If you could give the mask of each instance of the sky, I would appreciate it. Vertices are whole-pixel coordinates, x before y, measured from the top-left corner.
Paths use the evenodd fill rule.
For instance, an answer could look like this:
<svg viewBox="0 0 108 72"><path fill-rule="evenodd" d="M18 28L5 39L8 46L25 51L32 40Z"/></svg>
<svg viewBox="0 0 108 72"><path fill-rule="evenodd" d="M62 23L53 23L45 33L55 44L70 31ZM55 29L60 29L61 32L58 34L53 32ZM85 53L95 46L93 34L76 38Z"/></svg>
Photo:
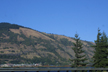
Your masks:
<svg viewBox="0 0 108 72"><path fill-rule="evenodd" d="M50 33L61 35L64 35L70 37L75 37L73 36L77 33L82 41L83 40L94 42L95 39L96 41L98 30L99 27L101 32L105 31L104 32L108 35L108 0L0 0L0 23L3 22L8 22L12 24L17 24L22 26L31 28L35 30L37 30L41 32Z"/></svg>

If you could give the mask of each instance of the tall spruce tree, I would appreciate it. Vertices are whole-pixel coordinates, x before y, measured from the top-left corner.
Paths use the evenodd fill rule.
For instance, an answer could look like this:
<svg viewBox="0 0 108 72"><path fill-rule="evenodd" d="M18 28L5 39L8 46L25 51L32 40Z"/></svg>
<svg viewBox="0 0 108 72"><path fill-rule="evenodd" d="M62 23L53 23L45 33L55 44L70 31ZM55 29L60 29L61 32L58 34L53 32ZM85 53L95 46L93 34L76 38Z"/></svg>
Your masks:
<svg viewBox="0 0 108 72"><path fill-rule="evenodd" d="M79 65L84 66L86 66L87 63L85 61L87 60L86 55L82 54L85 52L81 49L84 48L82 46L83 44L81 42L79 36L78 38L78 34L75 34L75 39L76 43L72 43L74 44L74 47L72 49L74 50L75 54L75 59L71 59L72 63L73 61L72 67L79 67Z"/></svg>
<svg viewBox="0 0 108 72"><path fill-rule="evenodd" d="M105 33L103 32L104 33L100 33L100 29L98 27L98 31L97 40L96 39L95 44L97 45L91 46L95 48L93 59L93 66L97 68L99 68L104 67L104 68L108 67L108 49L107 51L108 47L108 40Z"/></svg>

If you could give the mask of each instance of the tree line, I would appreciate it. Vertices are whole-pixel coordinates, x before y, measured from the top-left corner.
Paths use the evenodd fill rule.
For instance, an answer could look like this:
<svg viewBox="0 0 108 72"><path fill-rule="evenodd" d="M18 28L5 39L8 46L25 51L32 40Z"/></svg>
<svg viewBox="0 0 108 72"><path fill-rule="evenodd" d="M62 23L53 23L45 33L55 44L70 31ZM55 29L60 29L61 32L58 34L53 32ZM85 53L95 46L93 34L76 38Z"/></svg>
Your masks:
<svg viewBox="0 0 108 72"><path fill-rule="evenodd" d="M90 46L93 47L95 51L94 52L94 56L92 58L92 64L93 62L92 67L99 68L107 68L108 66L108 38L105 33L106 32L101 33L99 27L98 29L97 40L95 40L95 45ZM84 48L82 46L83 44L81 42L79 36L78 38L78 34L75 34L75 41L77 42L73 43L74 45L74 47L72 48L75 53L75 58L74 59L70 59L70 60L72 63L72 67L86 66L88 64L87 60L86 55L82 54L85 52L81 49Z"/></svg>

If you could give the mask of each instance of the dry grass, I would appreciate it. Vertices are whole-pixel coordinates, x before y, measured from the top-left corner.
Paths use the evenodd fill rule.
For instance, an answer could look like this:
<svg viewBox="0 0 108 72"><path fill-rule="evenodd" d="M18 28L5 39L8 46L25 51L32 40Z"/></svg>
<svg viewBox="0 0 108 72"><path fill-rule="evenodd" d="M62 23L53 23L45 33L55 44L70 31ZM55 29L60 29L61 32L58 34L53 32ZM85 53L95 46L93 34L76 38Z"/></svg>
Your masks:
<svg viewBox="0 0 108 72"><path fill-rule="evenodd" d="M17 39L19 41L24 41L24 40L21 36L20 38L18 34Z"/></svg>
<svg viewBox="0 0 108 72"><path fill-rule="evenodd" d="M60 50L57 45L58 45L58 42L55 41L55 40L47 36L46 35L50 35L50 34L47 34L45 33L43 34L43 33L40 33L40 32L34 30L28 29L27 28L19 28L19 29L10 29L11 31L15 33L21 34L21 32L27 37L31 36L32 39L34 35L34 37L37 37L38 38L46 39L46 40L52 40L53 42L50 44L56 48L56 51L62 58L70 59L72 57L68 55L71 54L73 57L75 57L75 54L74 51L72 49L73 46L65 46L63 44L59 44L60 47L65 51ZM33 53L33 49L32 50L33 46L26 46L26 45L22 45L22 44L18 45L17 44L10 44L10 43L1 43L1 46L0 46L0 51L4 51L4 53L6 53L6 54L12 54L12 52L10 52L8 50L15 50L15 53L21 53L20 49L22 48L23 51L25 52L25 51L27 51L32 53L29 53L27 55L21 55L22 57L25 57L25 58L30 58L30 59L33 58L35 55L36 57L47 57L48 56L48 54L51 54L52 55L52 57L56 57L57 58L57 56L54 53L51 52L48 52L48 51L41 51L41 49L48 49L45 47L39 44L35 45L35 48L36 48L36 52ZM93 51L94 49L90 47L90 48L88 48L85 46L84 45L90 46L85 42L84 41L81 41L83 44L85 44L83 45L84 46L84 48L83 48L86 52L88 52L88 56L91 58L93 54L92 55L90 55L92 53L90 52L91 49ZM65 38L68 39L70 41L75 43L75 40L65 36L62 36L62 35L54 35L54 37L56 37L58 41L60 41L60 39ZM24 41L24 39L22 37L17 36L17 39L18 41ZM5 49L5 50L3 49L4 47L9 47L9 49ZM13 49L10 48L10 47L13 47ZM41 44L45 42L41 42ZM95 44L91 42L92 44ZM67 51L69 54L67 54ZM23 47L25 46L26 48ZM45 36L44 34L46 34ZM5 37L8 38L8 37Z"/></svg>
<svg viewBox="0 0 108 72"><path fill-rule="evenodd" d="M10 29L11 32L12 30L12 32L20 34L20 30L18 29Z"/></svg>
<svg viewBox="0 0 108 72"><path fill-rule="evenodd" d="M66 59L70 59L70 57L66 52L62 51L59 49L57 49L56 52L62 57Z"/></svg>

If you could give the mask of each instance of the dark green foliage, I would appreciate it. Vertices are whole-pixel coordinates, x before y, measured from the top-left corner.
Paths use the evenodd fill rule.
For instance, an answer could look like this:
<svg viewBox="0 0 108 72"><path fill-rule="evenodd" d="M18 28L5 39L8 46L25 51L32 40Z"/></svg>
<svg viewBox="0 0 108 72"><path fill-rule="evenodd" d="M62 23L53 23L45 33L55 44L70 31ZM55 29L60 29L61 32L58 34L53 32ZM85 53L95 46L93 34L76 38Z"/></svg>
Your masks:
<svg viewBox="0 0 108 72"><path fill-rule="evenodd" d="M0 62L0 64L5 64L7 62L5 61L11 60L9 63L17 64L22 63L20 62L24 59L19 56L21 55L15 54L0 54L0 59L2 59ZM8 59L9 60L7 60L7 59Z"/></svg>
<svg viewBox="0 0 108 72"><path fill-rule="evenodd" d="M36 62L37 63L42 62L44 64L46 61L46 64L56 64L56 63L59 59L59 61L63 61L62 62L62 66L64 61L64 64L68 61L64 58L63 58L58 54L57 49L59 49L64 52L66 52L62 47L63 45L63 47L72 46L73 44L72 42L65 38L60 39L60 40L59 42L58 37L53 34L49 34L41 33L44 34L46 36L47 36L52 39L54 40L49 40L41 38L35 37L29 36L31 37L27 37L23 34L24 33L20 31L20 34L15 33L10 31L10 29L19 29L19 27L21 27L25 28L25 27L14 24L6 23L0 23L0 43L6 43L17 44L17 48L19 48L20 52L21 53L19 54L26 55L33 52L35 53L39 53L38 54L40 57L41 55L42 54L37 52L37 49L39 48L35 48L37 44L38 45L45 47L45 49L40 48L41 51L44 51L53 53L58 57L53 57L52 55L48 54L48 57L44 57L40 58L35 57L32 59L27 59L26 57L24 58L19 55L18 56L11 53L14 53L15 51L16 55L18 51L14 50L16 48L12 47L9 48L7 47L3 48L5 49L13 49L11 50L7 50L13 55L5 55L5 52L4 51L0 51L0 53L3 55L0 55L1 60L2 59L5 59L5 60L1 62L4 63L6 62L6 59L9 61L11 62L9 63L24 63L22 62L28 63L32 63ZM17 40L17 38L18 36L24 39L22 40L24 41L21 41ZM31 51L26 51L26 49L28 49L27 45L28 46L31 47ZM23 47L25 48L20 48L19 44L20 46L20 44L25 46ZM72 57L72 55L71 54L67 52L67 54ZM7 35L10 38L6 38ZM58 64L61 64L61 63L58 62Z"/></svg>
<svg viewBox="0 0 108 72"><path fill-rule="evenodd" d="M16 55L12 54L11 55L5 54L0 54L0 58L3 59L8 59L6 58L11 59L13 59L20 58L20 55Z"/></svg>
<svg viewBox="0 0 108 72"><path fill-rule="evenodd" d="M29 38L27 38L23 41L20 41L21 44L26 44L24 45L31 46L32 45L33 46L37 44L37 43L34 42L33 39Z"/></svg>
<svg viewBox="0 0 108 72"><path fill-rule="evenodd" d="M65 51L65 50L58 45L57 45L60 50Z"/></svg>
<svg viewBox="0 0 108 72"><path fill-rule="evenodd" d="M0 23L0 30L9 30L10 28L13 29L19 29L19 27L24 27L22 26L16 25L16 24L4 23Z"/></svg>
<svg viewBox="0 0 108 72"><path fill-rule="evenodd" d="M11 52L15 52L13 49Z"/></svg>
<svg viewBox="0 0 108 72"><path fill-rule="evenodd" d="M70 53L66 52L70 57L73 57Z"/></svg>
<svg viewBox="0 0 108 72"><path fill-rule="evenodd" d="M46 41L46 43L42 44L40 44L48 49L45 50L53 53L56 54L58 53L54 50L56 49L52 44L51 46L50 42Z"/></svg>
<svg viewBox="0 0 108 72"><path fill-rule="evenodd" d="M55 39L54 34L52 34L47 36L51 37L49 38Z"/></svg>
<svg viewBox="0 0 108 72"><path fill-rule="evenodd" d="M20 64L20 60L12 60L14 61L9 61L9 63L16 64Z"/></svg>
<svg viewBox="0 0 108 72"><path fill-rule="evenodd" d="M108 67L108 57L107 59L108 55L107 57L108 53L108 41L105 33L103 31L103 34L99 32L101 31L98 29L98 31L97 40L95 41L96 45L95 46L91 46L95 48L95 52L93 53L95 53L93 57L93 64L94 62L93 66L97 68L103 67L105 67L103 68Z"/></svg>
<svg viewBox="0 0 108 72"><path fill-rule="evenodd" d="M85 56L87 55L80 55L85 52L82 50L82 45L83 45L80 40L80 37L79 39L77 34L75 34L75 39L76 43L72 43L74 44L74 47L72 49L74 50L75 54L75 59L71 59L71 60L73 63L72 67L78 67L79 65L84 66L86 66L87 63L85 62L87 59Z"/></svg>
<svg viewBox="0 0 108 72"><path fill-rule="evenodd" d="M17 36L19 35L12 32L5 32L7 33L3 32L5 35L9 36L9 39L6 39L0 38L0 42L3 43L1 42L5 43L5 42L9 43L14 44L14 43L19 44L18 40L17 42Z"/></svg>
<svg viewBox="0 0 108 72"><path fill-rule="evenodd" d="M43 51L47 51L47 49L39 48L41 49L37 49Z"/></svg>
<svg viewBox="0 0 108 72"><path fill-rule="evenodd" d="M6 64L5 60L0 60L0 64Z"/></svg>
<svg viewBox="0 0 108 72"><path fill-rule="evenodd" d="M61 39L60 40L60 41L63 45L68 46L70 46L74 44L70 41L67 40L69 39L63 38Z"/></svg>
<svg viewBox="0 0 108 72"><path fill-rule="evenodd" d="M0 51L2 53L4 53L4 51Z"/></svg>
<svg viewBox="0 0 108 72"><path fill-rule="evenodd" d="M0 36L2 37L6 37L1 33L3 33L8 36L9 36L9 39L6 39L0 38L0 42L4 42L3 43L7 42L13 44L14 44L14 43L18 45L22 43L28 46L32 45L36 45L37 43L34 42L31 38L27 38L24 34L21 33L21 35L16 33L14 33L8 30L11 28L12 29L19 29L19 27L23 27L24 26L15 25L17 24L4 23L0 23ZM18 35L23 38L26 40L24 41L18 41L17 38Z"/></svg>
<svg viewBox="0 0 108 72"><path fill-rule="evenodd" d="M44 57L40 58L34 57L33 60L32 58L30 62L33 63L40 63L40 62L44 64L46 61L46 64L50 64L54 65L56 62L56 60L53 60L52 62L50 55L48 57Z"/></svg>
<svg viewBox="0 0 108 72"><path fill-rule="evenodd" d="M34 47L31 49L35 52L36 52L36 48Z"/></svg>
<svg viewBox="0 0 108 72"><path fill-rule="evenodd" d="M3 49L10 49L8 47L4 47Z"/></svg>
<svg viewBox="0 0 108 72"><path fill-rule="evenodd" d="M13 49L15 48L11 47L9 48Z"/></svg>
<svg viewBox="0 0 108 72"><path fill-rule="evenodd" d="M25 47L24 45L24 49L28 49Z"/></svg>

